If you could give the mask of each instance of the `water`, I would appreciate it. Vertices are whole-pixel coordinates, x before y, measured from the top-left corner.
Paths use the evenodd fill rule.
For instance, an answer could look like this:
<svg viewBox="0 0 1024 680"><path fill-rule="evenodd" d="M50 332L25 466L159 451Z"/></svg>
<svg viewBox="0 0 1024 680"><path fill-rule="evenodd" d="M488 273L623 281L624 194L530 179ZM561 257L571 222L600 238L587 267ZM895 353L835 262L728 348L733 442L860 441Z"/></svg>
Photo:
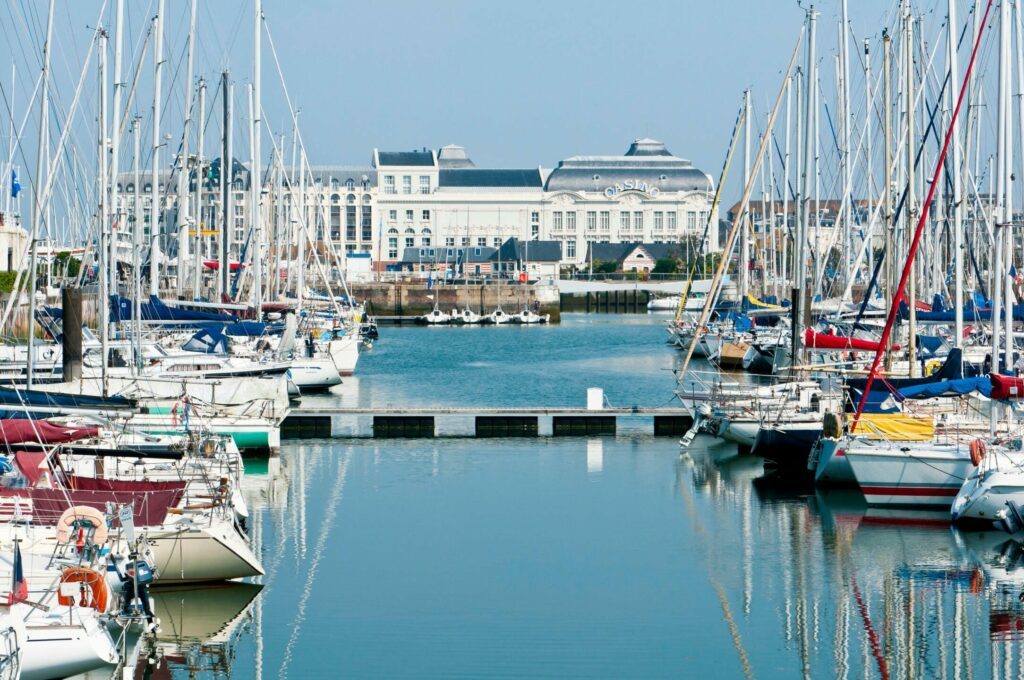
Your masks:
<svg viewBox="0 0 1024 680"><path fill-rule="evenodd" d="M224 632L232 677L475 677L842 677L1019 677L1022 673L1024 549L1004 534L966 534L950 529L942 513L927 515L866 510L855 492L806 493L766 482L758 460L702 438L682 457L676 440L629 433L618 437L490 440L339 440L285 445L279 460L254 464L247 482L267 577L254 605ZM643 317L593 316L570 318L552 329L383 329L382 340L360 361L358 389L341 397L361 403L388 404L582 404L585 386L600 385L614 404L662 404L671 393L676 350L663 345L660 322ZM188 676L179 662L175 677Z"/></svg>

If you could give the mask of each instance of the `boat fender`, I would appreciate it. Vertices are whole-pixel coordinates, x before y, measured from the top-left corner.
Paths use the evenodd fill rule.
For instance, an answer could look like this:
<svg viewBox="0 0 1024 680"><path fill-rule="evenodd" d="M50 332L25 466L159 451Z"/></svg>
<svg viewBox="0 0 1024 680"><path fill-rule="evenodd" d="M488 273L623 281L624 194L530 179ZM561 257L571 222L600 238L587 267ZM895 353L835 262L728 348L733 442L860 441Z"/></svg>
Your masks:
<svg viewBox="0 0 1024 680"><path fill-rule="evenodd" d="M980 439L975 439L970 444L969 450L972 464L976 467L980 464L986 453L986 445L984 441Z"/></svg>
<svg viewBox="0 0 1024 680"><path fill-rule="evenodd" d="M108 528L103 513L95 508L84 506L73 506L63 512L56 526L58 543L66 543L70 541L73 529L77 535L79 529L86 525L90 525L94 528L92 540L96 546L106 542L108 535Z"/></svg>
<svg viewBox="0 0 1024 680"><path fill-rule="evenodd" d="M825 412L823 420L822 436L826 438L837 439L842 436L842 424L839 416L832 412Z"/></svg>

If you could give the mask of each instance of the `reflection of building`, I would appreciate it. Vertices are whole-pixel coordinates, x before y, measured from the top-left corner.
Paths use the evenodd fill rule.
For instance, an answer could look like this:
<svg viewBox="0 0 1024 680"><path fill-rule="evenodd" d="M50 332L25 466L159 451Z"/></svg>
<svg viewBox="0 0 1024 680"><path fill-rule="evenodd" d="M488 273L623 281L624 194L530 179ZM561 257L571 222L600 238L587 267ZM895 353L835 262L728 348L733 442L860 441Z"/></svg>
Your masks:
<svg viewBox="0 0 1024 680"><path fill-rule="evenodd" d="M537 167L516 169L478 168L460 146L397 152L374 150L370 166L314 166L303 179L273 163L267 169L263 194L264 237L274 258L294 253L303 231L333 266L344 263L346 253L371 253L374 270L397 269L408 248L499 248L510 239L560 242L562 265L584 265L589 243L616 242L675 243L701 236L713 199L713 180L684 159L673 156L659 141L643 139L635 141L624 155L577 156L563 160L552 170ZM203 206L200 229L204 257L218 259L221 218L218 159L203 164L203 191L198 193ZM233 260L239 257L247 240L251 217L248 169L237 161L233 164L232 227L229 236ZM191 218L178 219L176 212L177 177L167 170L159 174L165 212L160 221L165 251L173 258L175 235L183 224L194 239L196 232ZM134 187L129 173L121 174L119 204L127 225L134 208ZM150 174L143 174L141 191L143 230L147 235L150 227ZM119 229L120 256L130 258L130 229ZM710 250L718 250L718 232L712 229L709 238ZM189 203L195 201L194 185L191 181Z"/></svg>

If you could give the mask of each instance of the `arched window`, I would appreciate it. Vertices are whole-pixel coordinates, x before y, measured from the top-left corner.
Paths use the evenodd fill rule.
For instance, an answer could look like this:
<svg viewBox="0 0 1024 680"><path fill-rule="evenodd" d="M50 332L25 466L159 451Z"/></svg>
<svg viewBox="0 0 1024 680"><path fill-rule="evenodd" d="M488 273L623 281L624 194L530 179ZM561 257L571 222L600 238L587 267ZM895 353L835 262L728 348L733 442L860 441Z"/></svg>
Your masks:
<svg viewBox="0 0 1024 680"><path fill-rule="evenodd" d="M423 228L420 233L421 246L426 247L431 246L432 238L432 234L431 229L427 228Z"/></svg>
<svg viewBox="0 0 1024 680"><path fill-rule="evenodd" d="M125 192L130 193L134 193L135 189L135 184L131 183L126 186Z"/></svg>
<svg viewBox="0 0 1024 680"><path fill-rule="evenodd" d="M331 194L331 199L332 203L336 204L340 203L341 199L341 198L340 194L336 193Z"/></svg>
<svg viewBox="0 0 1024 680"><path fill-rule="evenodd" d="M398 231L397 229L392 227L388 231L388 236L393 235L397 236L399 232Z"/></svg>
<svg viewBox="0 0 1024 680"><path fill-rule="evenodd" d="M355 184L354 179L350 178L346 180L345 185L347 190L352 191L354 188Z"/></svg>
<svg viewBox="0 0 1024 680"><path fill-rule="evenodd" d="M340 188L340 184L338 180L332 177L330 180L330 184L331 188L336 190Z"/></svg>
<svg viewBox="0 0 1024 680"><path fill-rule="evenodd" d="M371 197L368 193L363 196L363 203L368 204L371 202ZM369 187L364 185L364 189L368 189Z"/></svg>
<svg viewBox="0 0 1024 680"><path fill-rule="evenodd" d="M355 204L356 200L356 199L355 195L351 193L347 195L347 203L351 205L351 204Z"/></svg>

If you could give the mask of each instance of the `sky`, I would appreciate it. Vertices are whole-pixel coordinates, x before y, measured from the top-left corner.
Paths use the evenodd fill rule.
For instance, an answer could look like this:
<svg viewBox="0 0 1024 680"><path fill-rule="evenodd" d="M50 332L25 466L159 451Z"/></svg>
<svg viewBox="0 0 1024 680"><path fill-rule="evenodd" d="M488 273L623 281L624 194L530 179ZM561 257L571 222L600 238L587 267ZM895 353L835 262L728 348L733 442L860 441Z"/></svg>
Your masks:
<svg viewBox="0 0 1024 680"><path fill-rule="evenodd" d="M796 0L649 0L639 3L582 0L500 2L461 0L354 2L334 0L263 0L270 40L263 40L263 103L268 125L276 132L290 133L289 101L297 110L307 153L313 164L369 164L374 147L393 151L460 143L480 167L551 167L570 155L624 153L633 139L651 136L717 179L744 88L752 88L755 134L767 117L806 13ZM236 149L247 149L247 84L252 81L253 2L198 0L196 74L211 83L207 140L220 137L215 85L221 70L229 66L236 84ZM11 49L0 53L1 111L13 106L18 122L23 118L39 68L46 3L41 0L12 0L0 10L0 37ZM57 0L53 73L58 110L68 110L96 24L105 6L109 26L113 0ZM189 2L167 0L164 132L179 138L184 109L185 51ZM825 97L835 101L833 78L841 0L817 2L819 63ZM850 0L852 50L859 64L862 39L869 37L876 46L896 0ZM89 68L70 145L86 157L95 146L95 60ZM127 0L126 72L130 73L157 5L156 0ZM150 146L152 64L146 58L131 109L143 117L143 148ZM15 160L31 169L36 133L30 115ZM946 0L917 3L917 10L937 26L945 15ZM851 80L855 98L864 98L859 66ZM19 71L14 89L9 93L12 59ZM60 130L50 132L54 146Z"/></svg>

